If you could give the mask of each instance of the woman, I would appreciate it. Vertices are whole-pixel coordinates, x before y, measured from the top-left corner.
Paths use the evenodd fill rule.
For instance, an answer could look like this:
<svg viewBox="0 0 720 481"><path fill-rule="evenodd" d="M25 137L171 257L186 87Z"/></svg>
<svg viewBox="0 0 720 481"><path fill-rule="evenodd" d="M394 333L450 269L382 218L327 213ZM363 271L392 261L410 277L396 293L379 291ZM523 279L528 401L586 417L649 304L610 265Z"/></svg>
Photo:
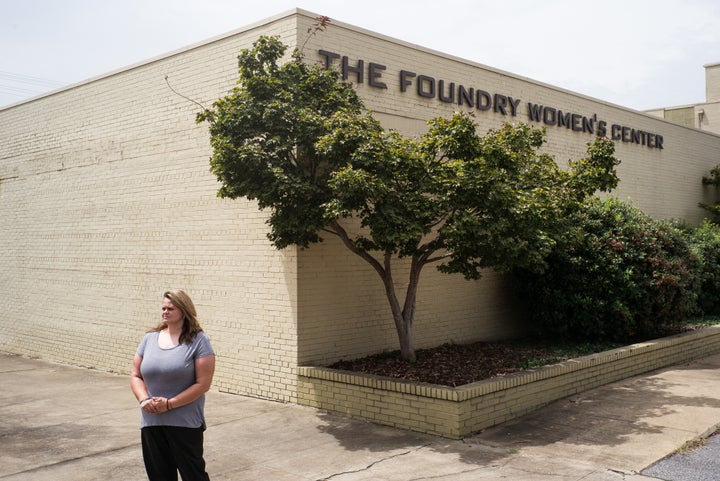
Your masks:
<svg viewBox="0 0 720 481"><path fill-rule="evenodd" d="M144 463L150 481L176 481L178 470L183 481L208 481L203 454L203 433L205 429L204 407L205 393L210 389L215 367L215 356L209 341L199 324L194 304L188 295L182 290L164 292L162 306L162 320L157 327L147 333L141 342L134 357L131 379L131 389L141 405L141 437Z"/></svg>

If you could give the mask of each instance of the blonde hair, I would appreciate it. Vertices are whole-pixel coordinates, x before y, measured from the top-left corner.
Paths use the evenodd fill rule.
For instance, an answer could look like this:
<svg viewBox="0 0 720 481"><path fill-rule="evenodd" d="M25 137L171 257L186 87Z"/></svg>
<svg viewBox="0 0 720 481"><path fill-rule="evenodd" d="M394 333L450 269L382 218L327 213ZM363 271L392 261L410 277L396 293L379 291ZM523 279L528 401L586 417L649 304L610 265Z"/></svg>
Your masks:
<svg viewBox="0 0 720 481"><path fill-rule="evenodd" d="M197 313L193 302L188 294L182 289L168 290L163 295L163 299L169 299L173 306L180 310L183 315L183 326L179 340L180 344L187 342L192 342L197 334L203 331L197 318ZM167 323L162 320L152 331L161 331L167 327Z"/></svg>

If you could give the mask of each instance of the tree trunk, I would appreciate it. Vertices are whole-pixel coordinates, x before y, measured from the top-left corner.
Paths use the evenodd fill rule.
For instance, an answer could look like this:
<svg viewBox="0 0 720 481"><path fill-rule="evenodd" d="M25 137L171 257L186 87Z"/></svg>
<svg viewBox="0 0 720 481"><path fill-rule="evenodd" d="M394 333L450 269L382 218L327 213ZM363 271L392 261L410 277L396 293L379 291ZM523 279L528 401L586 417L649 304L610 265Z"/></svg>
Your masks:
<svg viewBox="0 0 720 481"><path fill-rule="evenodd" d="M403 307L401 307L396 294L392 274L392 256L391 252L386 252L382 264L367 252L357 248L352 242L346 232L335 220L332 224L334 234L338 235L348 249L369 263L382 279L394 321L400 346L401 358L409 362L414 362L416 358L414 343L414 329L413 325L420 272L424 264L428 262L428 253L413 256L410 270L408 286Z"/></svg>
<svg viewBox="0 0 720 481"><path fill-rule="evenodd" d="M400 310L400 306L394 293L392 295L388 294L388 299L395 323L395 327L400 343L400 356L404 361L415 362L415 339L413 327L414 316L406 317L404 313Z"/></svg>
<svg viewBox="0 0 720 481"><path fill-rule="evenodd" d="M422 264L417 257L413 257L405 299L404 305L402 310L396 294L392 276L391 261L391 256L386 253L383 272L380 274L386 291L386 295L391 308L400 346L401 358L406 361L413 363L416 359L414 343L414 318L418 284Z"/></svg>
<svg viewBox="0 0 720 481"><path fill-rule="evenodd" d="M414 315L414 308L410 313L405 313L401 308L395 292L392 278L388 273L382 278L385 288L387 297L392 313L400 346L401 358L406 361L413 362L416 360L414 344L414 331L413 327Z"/></svg>

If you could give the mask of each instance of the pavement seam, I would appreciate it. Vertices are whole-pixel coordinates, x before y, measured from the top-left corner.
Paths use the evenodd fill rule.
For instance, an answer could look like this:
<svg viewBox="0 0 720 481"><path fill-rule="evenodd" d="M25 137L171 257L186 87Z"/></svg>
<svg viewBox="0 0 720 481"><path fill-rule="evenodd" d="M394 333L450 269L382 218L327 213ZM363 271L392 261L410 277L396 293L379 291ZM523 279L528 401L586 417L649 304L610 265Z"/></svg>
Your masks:
<svg viewBox="0 0 720 481"><path fill-rule="evenodd" d="M8 370L0 371L0 375L6 374L10 374L14 373L23 372L35 371L37 369L33 368L30 368L26 369L22 369Z"/></svg>
<svg viewBox="0 0 720 481"><path fill-rule="evenodd" d="M133 449L137 448L138 443L134 443L128 445L84 455L62 460L57 462L35 467L29 469L7 474L0 475L0 479L5 479L19 475L42 471L46 469L70 464L77 461L122 451L128 449Z"/></svg>
<svg viewBox="0 0 720 481"><path fill-rule="evenodd" d="M445 479L456 479L457 476L467 474L486 469L486 466L479 466L477 467L446 474L444 475L433 475L430 477L426 477L414 478L407 480L410 481L436 480Z"/></svg>

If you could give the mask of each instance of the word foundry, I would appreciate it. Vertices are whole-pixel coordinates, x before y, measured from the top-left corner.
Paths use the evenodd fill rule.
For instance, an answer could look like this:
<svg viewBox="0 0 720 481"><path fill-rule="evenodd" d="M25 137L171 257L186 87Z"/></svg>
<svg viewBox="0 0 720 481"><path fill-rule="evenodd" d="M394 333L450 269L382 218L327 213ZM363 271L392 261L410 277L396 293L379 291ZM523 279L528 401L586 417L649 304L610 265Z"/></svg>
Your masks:
<svg viewBox="0 0 720 481"><path fill-rule="evenodd" d="M522 100L513 97L443 80L430 76L402 69L399 73L399 87L401 94L413 89L418 96L425 98L436 98L442 102L466 106L481 111L490 111L504 115L518 116ZM608 129L608 121L598 119L597 113L590 116L564 111L553 107L527 102L527 115L532 122L538 122L550 126L564 127L572 131L592 134L602 137L608 136L611 140L637 144L651 148L664 149L664 139L662 135L618 124L611 124ZM347 56L321 49L317 52L323 57L326 69L332 68L335 60L339 60L339 66L342 79L347 81L352 74L359 85L365 83L365 74L367 70L367 84L373 88L388 89L388 85L383 79L383 72L387 70L387 66L373 62L368 62L366 70L364 60L358 59L353 66Z"/></svg>

